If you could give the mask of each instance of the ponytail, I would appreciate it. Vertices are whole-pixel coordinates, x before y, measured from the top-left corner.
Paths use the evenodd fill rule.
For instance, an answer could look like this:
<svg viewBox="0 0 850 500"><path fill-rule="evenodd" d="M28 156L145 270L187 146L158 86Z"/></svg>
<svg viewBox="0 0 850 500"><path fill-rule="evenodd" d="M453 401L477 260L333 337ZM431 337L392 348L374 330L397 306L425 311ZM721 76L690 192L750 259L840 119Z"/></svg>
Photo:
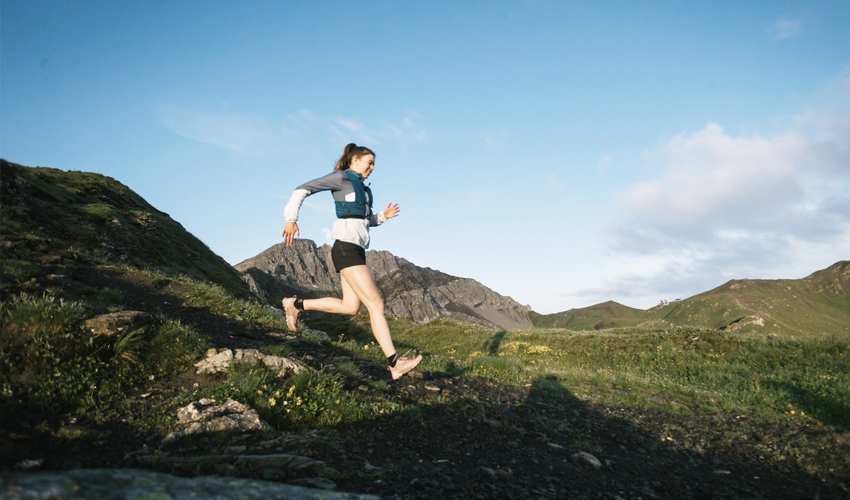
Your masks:
<svg viewBox="0 0 850 500"><path fill-rule="evenodd" d="M346 145L342 154L335 164L334 170L347 170L351 165L352 160L359 158L366 155L370 155L375 156L374 152L368 148L362 146L358 146L354 143L350 143Z"/></svg>

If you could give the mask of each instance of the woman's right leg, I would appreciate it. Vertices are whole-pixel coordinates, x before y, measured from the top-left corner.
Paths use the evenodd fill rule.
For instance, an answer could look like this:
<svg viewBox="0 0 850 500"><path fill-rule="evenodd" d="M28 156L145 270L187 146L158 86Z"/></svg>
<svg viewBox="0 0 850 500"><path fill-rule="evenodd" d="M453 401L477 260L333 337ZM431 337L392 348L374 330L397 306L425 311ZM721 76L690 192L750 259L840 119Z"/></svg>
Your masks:
<svg viewBox="0 0 850 500"><path fill-rule="evenodd" d="M342 290L342 298L328 297L324 297L316 299L305 299L303 302L304 310L318 311L337 314L354 315L360 310L361 301L348 283L344 276L340 275L341 286Z"/></svg>
<svg viewBox="0 0 850 500"><path fill-rule="evenodd" d="M356 314L360 307L361 301L341 274L342 299L331 297L326 297L315 299L304 299L301 304L303 309L296 308L296 298L292 297L283 299L282 304L286 315L289 328L295 332L297 325L297 320L301 310L310 310L338 314L352 315Z"/></svg>

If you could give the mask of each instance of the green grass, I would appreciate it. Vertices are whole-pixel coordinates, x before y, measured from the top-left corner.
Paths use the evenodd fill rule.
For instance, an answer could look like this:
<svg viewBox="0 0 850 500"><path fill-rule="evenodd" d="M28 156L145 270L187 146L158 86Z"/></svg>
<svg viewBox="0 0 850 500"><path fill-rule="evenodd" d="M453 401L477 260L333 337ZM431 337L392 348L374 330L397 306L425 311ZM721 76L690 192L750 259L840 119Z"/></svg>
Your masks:
<svg viewBox="0 0 850 500"><path fill-rule="evenodd" d="M233 268L166 214L157 210L129 188L114 179L94 173L68 172L50 168L31 168L0 160L2 211L0 229L5 241L21 260L33 253L64 251L74 248L86 249L88 258L115 264L128 264L140 269L157 269L174 276L184 274L198 280L207 280L217 283L236 296L247 299L251 297L248 287ZM4 262L4 281L7 265L13 280L19 273L10 262Z"/></svg>
<svg viewBox="0 0 850 500"><path fill-rule="evenodd" d="M366 399L355 392L344 390L341 374L325 370L317 371L306 371L283 378L277 378L267 367L237 364L228 371L225 380L219 385L203 392L201 396L211 397L223 402L227 397L247 403L257 410L263 420L279 430L286 431L299 431L316 428L332 427L344 423L350 423L385 413L392 413L403 409L403 405L390 401ZM190 400L183 397L179 402L185 404ZM193 395L191 399L196 399L198 395Z"/></svg>
<svg viewBox="0 0 850 500"><path fill-rule="evenodd" d="M243 298L234 294L220 285L206 281L201 281L181 274L177 279L187 291L186 303L193 305L206 308L211 312L234 319L238 319L288 331L284 320L275 315L263 309L263 305L255 298Z"/></svg>
<svg viewBox="0 0 850 500"><path fill-rule="evenodd" d="M814 419L850 430L850 339L844 336L804 338L787 338L686 327L654 328L635 327L594 331L574 331L562 329L535 329L513 332L497 331L448 320L439 320L423 325L400 319L390 319L390 326L399 351L413 345L427 355L422 367L462 375L480 375L511 384L530 383L537 389L552 393L571 394L586 400L615 405L636 405L680 413L747 412L768 419ZM336 344L356 350L379 359L379 350L371 345L367 314L361 313L352 318L326 317L312 326L344 337Z"/></svg>
<svg viewBox="0 0 850 500"><path fill-rule="evenodd" d="M69 302L51 297L36 297L24 295L0 304L2 323L0 341L0 373L3 383L0 389L0 403L5 410L24 409L54 414L91 412L103 407L112 406L122 399L124 390L146 381L149 377L169 373L194 361L202 354L205 344L196 333L177 322L155 317L148 329L131 331L112 337L94 335L81 327L82 320L92 314L83 302Z"/></svg>

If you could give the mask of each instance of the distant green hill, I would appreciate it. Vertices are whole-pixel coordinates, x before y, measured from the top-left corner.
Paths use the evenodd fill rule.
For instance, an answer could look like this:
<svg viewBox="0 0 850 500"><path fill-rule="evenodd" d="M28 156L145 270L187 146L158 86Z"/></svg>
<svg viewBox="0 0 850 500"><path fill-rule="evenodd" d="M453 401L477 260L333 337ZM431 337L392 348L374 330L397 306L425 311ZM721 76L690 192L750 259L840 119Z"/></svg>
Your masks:
<svg viewBox="0 0 850 500"><path fill-rule="evenodd" d="M805 278L796 280L732 280L719 287L684 300L657 306L645 311L628 307L611 301L584 308L546 315L530 314L536 327L557 327L581 330L660 324L701 327L724 330L793 336L828 336L838 334L850 334L850 261L842 261Z"/></svg>
<svg viewBox="0 0 850 500"><path fill-rule="evenodd" d="M573 330L587 330L612 328L637 325L647 319L647 312L642 310L629 307L613 301L609 301L585 308L568 310L564 312L546 315L541 315L532 312L530 316L536 327L559 328L565 328Z"/></svg>
<svg viewBox="0 0 850 500"><path fill-rule="evenodd" d="M87 255L105 262L162 270L171 274L182 274L219 284L237 296L247 298L251 295L247 285L230 265L165 213L159 211L130 189L114 179L98 174L37 167L27 167L0 160L0 196L3 272L4 285L14 285L16 275L29 275L21 266L36 265L43 259L58 252L73 255Z"/></svg>

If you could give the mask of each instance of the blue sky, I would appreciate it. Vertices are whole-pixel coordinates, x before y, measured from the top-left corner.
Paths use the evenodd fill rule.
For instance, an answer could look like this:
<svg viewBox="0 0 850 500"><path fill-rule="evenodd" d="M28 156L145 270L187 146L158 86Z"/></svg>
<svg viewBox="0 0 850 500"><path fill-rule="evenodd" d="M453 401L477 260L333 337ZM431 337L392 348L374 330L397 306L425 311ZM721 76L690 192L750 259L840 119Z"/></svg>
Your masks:
<svg viewBox="0 0 850 500"><path fill-rule="evenodd" d="M296 186L328 172L348 141L376 150L376 169L370 179L377 204L400 203L403 215L372 231L372 248L391 252L416 264L476 280L546 314L612 299L639 309L702 292L734 278L800 278L850 255L850 1L780 2L564 2L560 1L364 2L91 1L4 0L0 8L0 156L15 163L101 173L118 179L177 220L233 265L281 241L283 207ZM301 236L325 244L333 221L331 195L323 192L306 199L299 222Z"/></svg>

